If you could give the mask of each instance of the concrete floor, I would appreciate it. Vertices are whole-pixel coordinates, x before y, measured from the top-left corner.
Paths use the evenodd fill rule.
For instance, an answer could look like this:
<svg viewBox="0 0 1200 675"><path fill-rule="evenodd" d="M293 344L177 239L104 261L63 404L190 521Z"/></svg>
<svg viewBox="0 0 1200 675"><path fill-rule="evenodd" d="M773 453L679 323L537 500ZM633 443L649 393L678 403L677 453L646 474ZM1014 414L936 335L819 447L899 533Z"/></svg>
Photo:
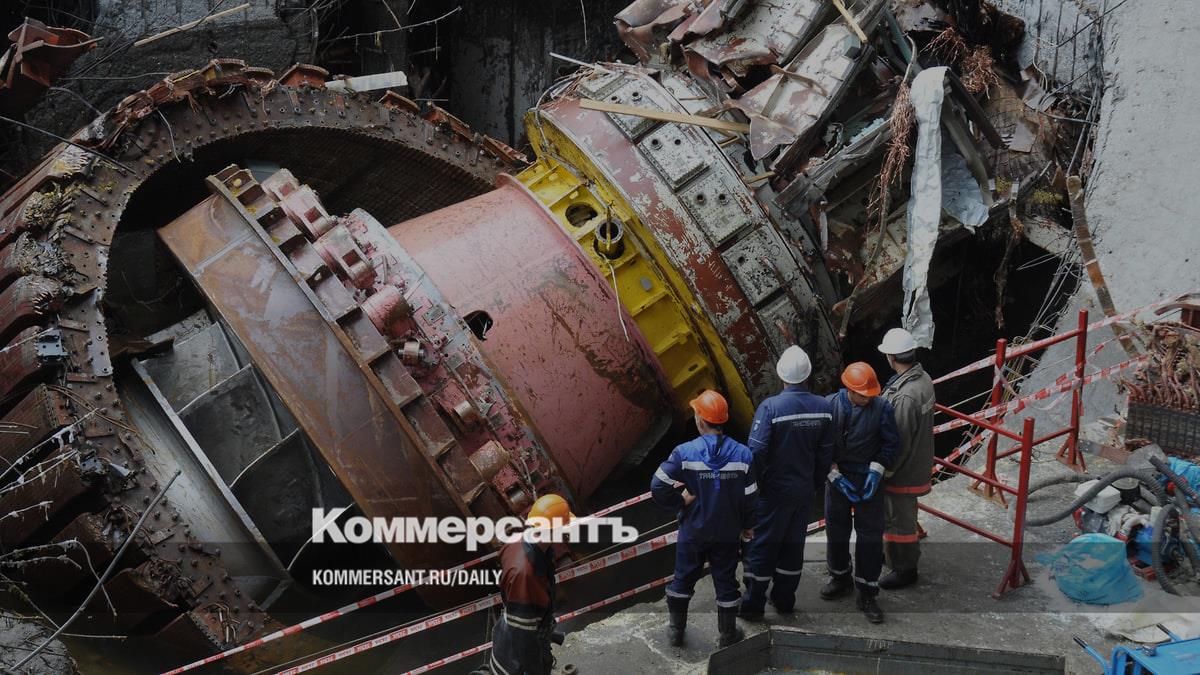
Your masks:
<svg viewBox="0 0 1200 675"><path fill-rule="evenodd" d="M1200 25L1174 12L1177 5L1166 0L1141 0L1117 6L1105 20L1105 83L1094 149L1096 163L1087 183L1085 204L1100 263L1118 313L1200 287L1193 258L1200 262L1200 238L1193 215L1200 211L1200 165L1194 161L1200 150L1200 137L1195 132L1195 104L1200 98L1200 79L1190 75L1200 69L1200 52L1193 48L1200 40ZM1089 393L1085 413L1090 421L1124 411L1124 398L1110 382L1100 382ZM1095 320L1103 316L1086 276L1057 325L1056 333L1074 328L1077 309L1087 307ZM1056 362L1072 353L1069 344L1049 349L1040 368L1022 390L1034 391L1064 371L1064 364ZM1104 349L1094 361L1095 366L1107 366L1128 358L1115 342ZM1112 337L1111 331L1100 331L1089 340L1093 345Z"/></svg>
<svg viewBox="0 0 1200 675"><path fill-rule="evenodd" d="M1096 165L1088 186L1086 208L1097 243L1098 255L1119 312L1196 287L1195 258L1200 258L1200 238L1192 215L1200 211L1200 165L1193 160L1200 151L1200 136L1194 132L1195 104L1200 98L1200 79L1187 75L1200 69L1200 25L1179 15L1176 4L1165 0L1140 0L1115 9L1105 20L1105 88L1095 150ZM923 513L922 523L930 535L923 544L922 580L915 588L880 595L887 622L879 627L868 624L848 600L828 604L816 592L826 579L820 537L812 538L799 591L798 614L787 619L768 611L767 621L817 632L1065 655L1068 673L1099 673L1099 668L1070 639L1076 634L1107 653L1115 642L1113 631L1154 625L1157 619L1196 637L1200 611L1194 600L1165 595L1155 583L1141 582L1145 595L1138 603L1102 608L1078 605L1061 594L1036 556L1069 541L1074 529L1069 521L1028 532L1031 540L1025 559L1034 582L997 601L990 597L1003 572L1007 549ZM556 652L560 666L571 662L585 673L650 672L705 673L707 656L715 647L716 627L711 583L702 580L693 603L686 648L674 650L665 641L666 608L662 599L629 608L571 635ZM1007 512L967 491L961 478L940 485L926 502L999 531L1010 529ZM1099 420L1122 412L1123 396L1107 381L1085 391L1088 448L1095 449L1112 440ZM1062 345L1043 356L1043 365L1022 388L1027 392L1041 388L1066 371L1073 346ZM1069 396L1028 408L1042 431L1067 421ZM1094 319L1101 315L1086 279L1059 323L1059 330L1071 329L1079 307L1089 307ZM1065 504L1072 486L1058 486L1039 493L1030 511ZM1046 444L1034 469L1034 478L1065 470L1051 459L1057 446ZM1092 361L1094 367L1107 366L1127 358L1115 342ZM1088 456L1089 468L1101 474L1106 467L1099 457ZM1133 633L1139 639L1158 639L1152 627ZM1093 345L1112 336L1100 331L1088 341ZM750 632L762 630L761 625L741 623Z"/></svg>
<svg viewBox="0 0 1200 675"><path fill-rule="evenodd" d="M995 600L991 597L1008 563L1008 549L924 513L920 519L929 536L922 543L922 578L916 587L880 594L880 604L888 616L884 625L870 625L854 607L852 598L831 602L820 600L817 590L827 581L822 534L810 536L795 616L779 616L768 606L766 623L738 622L750 634L763 630L767 624L796 627L809 632L1064 655L1069 673L1098 673L1098 666L1071 640L1076 634L1106 654L1116 642L1108 632L1118 627L1151 626L1160 619L1188 635L1199 635L1200 615L1193 599L1169 597L1153 582L1140 581L1146 595L1139 602L1105 608L1075 604L1059 592L1046 567L1035 561L1038 556L1056 549L1076 533L1069 518L1049 527L1029 530L1025 561L1034 582ZM715 604L710 580L700 582L691 607L686 646L680 649L670 647L665 640L666 607L660 592L656 601L636 605L569 635L564 645L555 649L559 668L572 663L583 673L704 673L716 640ZM941 483L923 502L968 519L997 533L1012 532L1009 512L967 490L964 478ZM1074 485L1047 487L1031 502L1031 514L1067 504ZM1034 466L1035 479L1068 471L1052 459L1054 449L1047 446ZM1100 457L1091 457L1095 472L1110 468ZM1191 616L1143 615L1145 609ZM1141 634L1158 640L1152 629Z"/></svg>

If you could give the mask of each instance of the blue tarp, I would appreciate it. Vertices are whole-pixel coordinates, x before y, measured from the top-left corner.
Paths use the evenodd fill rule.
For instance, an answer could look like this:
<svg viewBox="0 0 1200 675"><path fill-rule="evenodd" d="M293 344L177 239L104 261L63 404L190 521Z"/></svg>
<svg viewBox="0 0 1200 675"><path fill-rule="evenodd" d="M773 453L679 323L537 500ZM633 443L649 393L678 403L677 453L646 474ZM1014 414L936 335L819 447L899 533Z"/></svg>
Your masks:
<svg viewBox="0 0 1200 675"><path fill-rule="evenodd" d="M1170 469L1186 481L1195 490L1200 491L1200 466L1175 457L1167 457L1167 463Z"/></svg>
<svg viewBox="0 0 1200 675"><path fill-rule="evenodd" d="M1108 605L1137 600L1142 596L1143 591L1127 560L1126 543L1104 534L1090 533L1077 537L1061 549L1051 564L1052 574L1060 590L1071 599L1087 604Z"/></svg>

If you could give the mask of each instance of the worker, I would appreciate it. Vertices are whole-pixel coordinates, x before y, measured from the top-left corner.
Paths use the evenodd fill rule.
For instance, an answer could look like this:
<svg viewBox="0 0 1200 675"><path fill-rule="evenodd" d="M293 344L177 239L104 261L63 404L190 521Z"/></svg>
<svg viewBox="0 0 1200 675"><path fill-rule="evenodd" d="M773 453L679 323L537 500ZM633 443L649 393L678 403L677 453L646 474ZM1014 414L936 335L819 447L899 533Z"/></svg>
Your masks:
<svg viewBox="0 0 1200 675"><path fill-rule="evenodd" d="M934 453L933 418L935 399L933 382L917 360L917 345L911 333L901 328L893 328L886 333L877 350L887 356L889 365L896 373L885 386L882 396L892 404L900 439L899 452L885 478L885 526L884 539L885 559L890 570L879 582L881 588L888 590L900 589L916 583L918 576L919 546L918 497L929 492Z"/></svg>
<svg viewBox="0 0 1200 675"><path fill-rule="evenodd" d="M554 640L555 558L555 546L547 536L535 543L523 536L501 547L499 556L501 571L499 582L504 610L493 631L491 651L488 664L490 670L475 671L497 675L550 675L554 662L550 644ZM574 518L565 499L557 494L547 494L536 499L527 516L530 527L558 528L566 526Z"/></svg>
<svg viewBox="0 0 1200 675"><path fill-rule="evenodd" d="M657 502L680 511L674 576L666 591L669 616L668 639L672 646L683 645L688 608L696 584L703 575L705 563L709 565L716 596L719 644L722 648L742 640L743 634L735 623L740 597L736 573L741 539L752 537L753 502L757 487L752 469L752 456L749 448L726 435L722 428L729 418L728 401L718 392L706 389L690 402L699 436L676 447L656 471L651 481L651 492Z"/></svg>
<svg viewBox="0 0 1200 675"><path fill-rule="evenodd" d="M825 491L825 510L827 545L827 558L830 580L820 591L821 598L833 600L857 588L857 606L871 623L880 623L885 619L876 599L879 589L878 581L883 562L884 499L880 484L898 449L899 441L892 405L880 396L881 388L874 369L868 363L856 362L848 365L841 375L842 389L828 397L833 409L834 447L834 465L828 476L829 484ZM851 528L856 534L855 556L852 564L850 553Z"/></svg>
<svg viewBox="0 0 1200 675"><path fill-rule="evenodd" d="M784 351L777 363L776 373L784 386L782 392L765 400L758 406L751 429L749 443L757 473L759 493L754 537L746 547L743 575L746 586L739 615L751 621L763 617L769 586L771 603L780 614L789 614L794 611L796 590L801 576L809 510L815 491L814 477L826 475L830 469L833 445L832 406L824 398L808 391L805 384L812 370L810 359L801 347L793 345Z"/></svg>

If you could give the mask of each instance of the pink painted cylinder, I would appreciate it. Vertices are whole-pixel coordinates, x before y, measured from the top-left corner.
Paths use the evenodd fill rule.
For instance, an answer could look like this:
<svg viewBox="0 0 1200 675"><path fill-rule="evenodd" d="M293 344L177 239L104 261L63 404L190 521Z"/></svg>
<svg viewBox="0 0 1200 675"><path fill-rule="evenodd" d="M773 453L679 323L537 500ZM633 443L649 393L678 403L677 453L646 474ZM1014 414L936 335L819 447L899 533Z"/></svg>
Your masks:
<svg viewBox="0 0 1200 675"><path fill-rule="evenodd" d="M631 317L620 306L611 288L575 242L567 236L551 215L522 184L507 176L500 176L497 190L390 227L388 232L413 256L459 316L481 328L491 322L478 347L544 442L564 478L580 499L586 498L629 452L657 441L673 408L657 362Z"/></svg>

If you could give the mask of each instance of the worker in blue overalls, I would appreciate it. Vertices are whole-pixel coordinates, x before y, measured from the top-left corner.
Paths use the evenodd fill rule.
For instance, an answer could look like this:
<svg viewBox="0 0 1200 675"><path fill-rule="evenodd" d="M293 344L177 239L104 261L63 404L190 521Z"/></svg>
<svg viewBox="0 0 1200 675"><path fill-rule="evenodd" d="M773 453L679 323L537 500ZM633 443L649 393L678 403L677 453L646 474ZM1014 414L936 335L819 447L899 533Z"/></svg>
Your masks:
<svg viewBox="0 0 1200 675"><path fill-rule="evenodd" d="M827 475L831 465L833 445L831 404L822 397L809 392L805 384L812 370L810 359L801 347L793 345L787 348L778 360L776 373L785 386L782 392L763 401L756 410L749 441L760 486L754 537L747 546L743 570L746 587L739 614L746 619L762 618L769 588L771 601L778 613L789 614L794 611L795 594L801 575L809 509L815 493L815 477Z"/></svg>
<svg viewBox="0 0 1200 675"><path fill-rule="evenodd" d="M835 440L834 463L825 492L825 510L827 543L827 558L830 580L820 591L821 598L831 601L857 588L857 606L871 623L881 623L885 618L876 601L879 590L878 582L883 563L883 536L885 513L881 483L899 449L900 439L892 405L880 396L881 388L875 372L868 363L856 362L847 366L841 377L844 388L828 397L833 406L833 421ZM850 554L850 537L852 528L857 536L853 563Z"/></svg>
<svg viewBox="0 0 1200 675"><path fill-rule="evenodd" d="M668 507L679 509L679 523L674 576L666 591L669 615L668 638L672 646L683 645L688 606L697 582L703 575L705 562L709 565L716 593L719 645L725 647L742 639L743 635L736 625L739 591L736 573L741 539L752 537L753 501L757 488L752 467L752 456L749 448L724 434L723 426L729 419L728 403L718 392L706 390L690 402L700 436L676 447L656 471L651 481L651 491L656 501Z"/></svg>

